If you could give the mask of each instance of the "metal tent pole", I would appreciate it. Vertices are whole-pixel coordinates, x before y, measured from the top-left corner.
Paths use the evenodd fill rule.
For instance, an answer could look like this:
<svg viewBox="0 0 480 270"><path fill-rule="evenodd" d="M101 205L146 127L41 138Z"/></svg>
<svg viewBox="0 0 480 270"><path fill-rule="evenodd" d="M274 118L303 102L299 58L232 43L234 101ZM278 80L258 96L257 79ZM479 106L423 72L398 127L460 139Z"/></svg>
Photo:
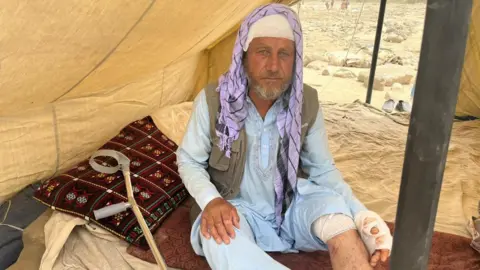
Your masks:
<svg viewBox="0 0 480 270"><path fill-rule="evenodd" d="M370 104L372 95L374 79L379 51L380 45L383 26L386 4L387 0L381 0L379 13L377 25L376 34L373 53L372 54L372 60L371 64L369 80L367 90L366 103Z"/></svg>
<svg viewBox="0 0 480 270"><path fill-rule="evenodd" d="M472 0L428 0L416 87L407 141L396 219L391 262L391 270L408 270L427 269L433 231L448 149L463 64L472 6Z"/></svg>

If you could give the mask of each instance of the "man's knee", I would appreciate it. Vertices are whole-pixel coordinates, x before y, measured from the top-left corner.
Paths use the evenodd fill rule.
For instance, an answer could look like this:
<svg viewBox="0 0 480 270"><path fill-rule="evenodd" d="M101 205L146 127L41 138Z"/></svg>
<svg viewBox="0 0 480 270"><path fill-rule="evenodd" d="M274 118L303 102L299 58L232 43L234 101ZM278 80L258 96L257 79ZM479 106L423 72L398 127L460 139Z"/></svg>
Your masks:
<svg viewBox="0 0 480 270"><path fill-rule="evenodd" d="M312 231L320 240L326 244L332 239L338 236L348 232L352 232L356 234L356 226L352 218L346 215L342 214L332 214L328 215L325 215L317 219L312 225Z"/></svg>
<svg viewBox="0 0 480 270"><path fill-rule="evenodd" d="M230 242L228 245L222 242L222 244L218 244L212 236L208 239L200 232L202 231L199 232L201 241L203 246L209 245L213 248L214 248L218 246L224 246L228 247L228 246L236 243L238 239L246 239L252 242L256 242L254 240L254 235L249 224L246 219L244 215L239 211L238 213L240 220L240 228L234 227L235 236L234 238L230 238Z"/></svg>

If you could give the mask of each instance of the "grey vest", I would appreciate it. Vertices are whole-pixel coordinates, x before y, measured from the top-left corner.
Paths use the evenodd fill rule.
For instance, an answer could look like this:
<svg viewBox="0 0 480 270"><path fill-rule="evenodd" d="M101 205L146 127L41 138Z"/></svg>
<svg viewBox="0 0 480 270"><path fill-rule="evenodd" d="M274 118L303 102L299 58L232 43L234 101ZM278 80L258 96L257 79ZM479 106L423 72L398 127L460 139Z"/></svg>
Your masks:
<svg viewBox="0 0 480 270"><path fill-rule="evenodd" d="M217 84L209 84L205 89L207 103L209 112L210 128L210 135L212 143L212 147L208 163L209 165L207 169L211 181L224 199L229 200L234 198L238 195L245 168L247 139L245 128L240 131L239 137L232 145L232 149L230 158L226 157L224 152L218 146L219 138L216 133L215 127L216 119L220 106L219 94L216 90ZM302 109L302 118L301 145L303 146L304 139L310 128L315 122L319 108L318 96L317 91L304 83L304 98ZM200 207L195 202L190 212L190 221L193 223L201 211ZM299 177L307 178L308 176L299 168Z"/></svg>

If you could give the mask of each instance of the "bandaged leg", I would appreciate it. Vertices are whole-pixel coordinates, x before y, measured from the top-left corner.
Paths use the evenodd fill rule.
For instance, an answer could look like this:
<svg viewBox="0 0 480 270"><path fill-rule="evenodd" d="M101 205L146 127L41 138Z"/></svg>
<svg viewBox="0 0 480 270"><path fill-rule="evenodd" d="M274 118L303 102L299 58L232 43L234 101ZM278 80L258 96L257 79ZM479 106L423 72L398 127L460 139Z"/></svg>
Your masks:
<svg viewBox="0 0 480 270"><path fill-rule="evenodd" d="M386 249L387 250L391 250L393 241L393 239L389 229L387 225L384 221L379 215L374 212L370 211L360 211L355 217L355 221L356 227L361 237L365 244L370 255L374 254L376 250Z"/></svg>
<svg viewBox="0 0 480 270"><path fill-rule="evenodd" d="M350 202L346 201L344 197L333 190L308 181L303 181L299 180L297 185L298 191L293 211L287 211L286 219L292 219L284 225L287 231L294 237L295 243L295 248L302 251L310 252L318 250L328 250L329 252L333 269L371 269L366 248L357 231L352 216L351 218Z"/></svg>
<svg viewBox="0 0 480 270"><path fill-rule="evenodd" d="M343 214L329 214L331 215L326 215L319 218L313 223L312 228L314 233L322 242L327 243L331 239L338 235L350 230L356 230L356 226L352 218L347 216Z"/></svg>

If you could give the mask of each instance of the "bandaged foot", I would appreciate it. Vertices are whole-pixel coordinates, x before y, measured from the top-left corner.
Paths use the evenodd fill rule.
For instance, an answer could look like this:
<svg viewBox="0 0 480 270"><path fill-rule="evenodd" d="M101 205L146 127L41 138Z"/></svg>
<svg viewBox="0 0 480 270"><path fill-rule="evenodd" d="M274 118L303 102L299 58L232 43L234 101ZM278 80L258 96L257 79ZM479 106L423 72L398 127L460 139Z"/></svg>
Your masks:
<svg viewBox="0 0 480 270"><path fill-rule="evenodd" d="M392 248L393 238L387 225L383 219L379 215L374 212L370 211L361 211L356 215L354 220L358 231L370 255L374 254L376 250L387 250L391 251Z"/></svg>
<svg viewBox="0 0 480 270"><path fill-rule="evenodd" d="M472 237L471 247L480 253L480 201L478 207L478 212L479 216L477 217L471 217L473 218L469 221L468 228L469 232L471 233Z"/></svg>
<svg viewBox="0 0 480 270"><path fill-rule="evenodd" d="M471 222L469 222L469 230L472 236L471 247L480 253L480 218L475 218L473 217Z"/></svg>

